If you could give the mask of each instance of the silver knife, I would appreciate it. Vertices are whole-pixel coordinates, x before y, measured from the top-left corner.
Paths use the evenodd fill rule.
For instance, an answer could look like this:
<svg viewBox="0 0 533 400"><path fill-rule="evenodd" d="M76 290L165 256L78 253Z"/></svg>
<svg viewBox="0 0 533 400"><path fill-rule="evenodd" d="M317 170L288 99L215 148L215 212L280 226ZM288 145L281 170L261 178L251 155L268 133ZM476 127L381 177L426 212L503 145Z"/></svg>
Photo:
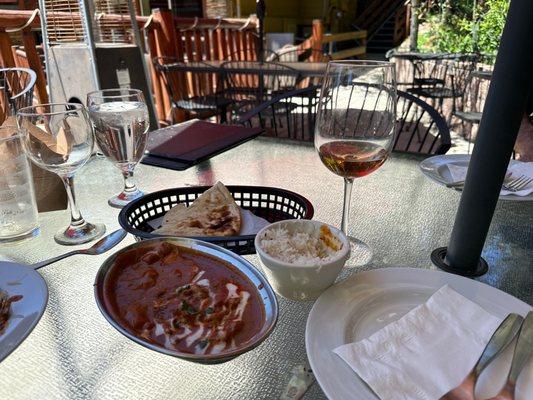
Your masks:
<svg viewBox="0 0 533 400"><path fill-rule="evenodd" d="M514 398L516 382L522 370L533 354L533 312L529 312L524 321L520 330L513 356L513 358L507 381L502 389L498 394L507 398L515 399Z"/></svg>

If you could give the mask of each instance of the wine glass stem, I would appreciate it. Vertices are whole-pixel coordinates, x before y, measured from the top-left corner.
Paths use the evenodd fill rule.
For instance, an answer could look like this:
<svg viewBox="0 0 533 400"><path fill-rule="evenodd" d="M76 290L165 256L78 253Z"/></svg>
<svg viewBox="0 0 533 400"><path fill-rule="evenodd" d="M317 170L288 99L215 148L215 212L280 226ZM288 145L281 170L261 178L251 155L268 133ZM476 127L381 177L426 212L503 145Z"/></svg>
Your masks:
<svg viewBox="0 0 533 400"><path fill-rule="evenodd" d="M353 178L344 178L344 200L342 217L341 228L342 232L348 237L349 214L350 210L351 196L353 184Z"/></svg>
<svg viewBox="0 0 533 400"><path fill-rule="evenodd" d="M70 225L75 227L83 225L85 221L80 212L77 206L75 201L74 182L74 178L70 176L63 176L62 179L65 186L66 191L70 209L71 213L71 221Z"/></svg>
<svg viewBox="0 0 533 400"><path fill-rule="evenodd" d="M133 171L123 171L124 183L124 192L133 192L137 191L137 188L134 182L133 177Z"/></svg>

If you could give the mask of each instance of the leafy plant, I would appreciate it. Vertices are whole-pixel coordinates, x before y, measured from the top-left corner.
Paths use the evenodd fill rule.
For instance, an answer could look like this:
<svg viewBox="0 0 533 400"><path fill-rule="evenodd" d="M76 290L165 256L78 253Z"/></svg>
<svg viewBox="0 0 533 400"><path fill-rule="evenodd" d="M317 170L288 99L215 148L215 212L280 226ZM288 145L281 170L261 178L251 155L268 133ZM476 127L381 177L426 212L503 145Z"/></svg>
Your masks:
<svg viewBox="0 0 533 400"><path fill-rule="evenodd" d="M421 50L430 51L462 53L472 52L493 55L497 52L502 32L504 27L510 0L465 0L455 0L451 2L445 0L428 9L428 13L423 17L424 21L419 33L418 45Z"/></svg>

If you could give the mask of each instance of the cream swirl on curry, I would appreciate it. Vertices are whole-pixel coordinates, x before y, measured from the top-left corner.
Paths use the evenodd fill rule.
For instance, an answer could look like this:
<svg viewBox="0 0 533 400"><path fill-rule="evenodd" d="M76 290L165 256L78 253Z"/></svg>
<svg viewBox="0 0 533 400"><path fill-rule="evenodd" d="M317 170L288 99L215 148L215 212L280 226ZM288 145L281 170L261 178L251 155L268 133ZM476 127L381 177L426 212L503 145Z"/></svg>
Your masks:
<svg viewBox="0 0 533 400"><path fill-rule="evenodd" d="M104 296L106 307L117 321L130 332L146 341L171 349L194 354L219 354L229 352L249 340L259 331L264 319L264 311L257 289L242 273L224 261L190 249L164 242L156 245L144 246L122 253L116 260L104 284Z"/></svg>

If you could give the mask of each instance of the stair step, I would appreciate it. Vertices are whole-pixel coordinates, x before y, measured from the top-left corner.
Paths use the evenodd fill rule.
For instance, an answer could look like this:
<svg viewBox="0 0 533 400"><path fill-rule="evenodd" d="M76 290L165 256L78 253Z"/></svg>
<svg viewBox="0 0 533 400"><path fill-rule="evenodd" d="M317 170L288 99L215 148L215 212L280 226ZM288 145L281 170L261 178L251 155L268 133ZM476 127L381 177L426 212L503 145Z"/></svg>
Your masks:
<svg viewBox="0 0 533 400"><path fill-rule="evenodd" d="M385 41L386 42L390 42L394 40L395 39L391 36L389 36L383 37L375 36L368 40L368 42L381 42Z"/></svg>
<svg viewBox="0 0 533 400"><path fill-rule="evenodd" d="M389 33L383 33L379 32L372 36L373 39L380 38L392 38L394 36L393 33L387 34Z"/></svg>

